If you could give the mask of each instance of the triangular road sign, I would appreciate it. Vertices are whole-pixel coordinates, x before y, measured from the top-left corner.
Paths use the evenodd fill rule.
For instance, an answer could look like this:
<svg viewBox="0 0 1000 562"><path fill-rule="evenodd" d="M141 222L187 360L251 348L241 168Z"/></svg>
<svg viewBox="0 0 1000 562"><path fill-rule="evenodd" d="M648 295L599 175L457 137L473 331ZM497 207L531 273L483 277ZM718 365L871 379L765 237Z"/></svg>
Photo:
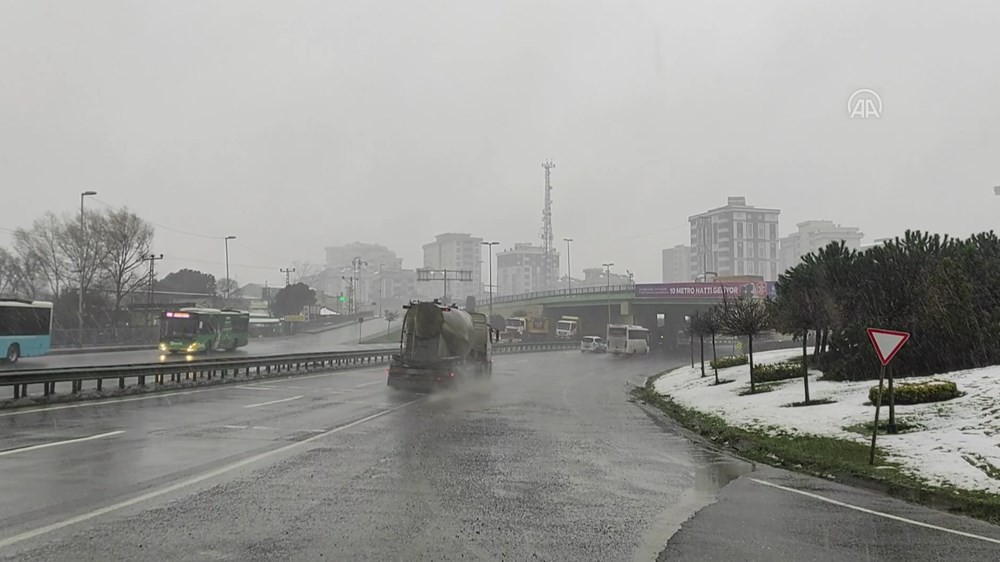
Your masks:
<svg viewBox="0 0 1000 562"><path fill-rule="evenodd" d="M897 331L871 328L867 328L867 333L875 348L877 354L882 365L885 366L890 362L910 337L910 333Z"/></svg>

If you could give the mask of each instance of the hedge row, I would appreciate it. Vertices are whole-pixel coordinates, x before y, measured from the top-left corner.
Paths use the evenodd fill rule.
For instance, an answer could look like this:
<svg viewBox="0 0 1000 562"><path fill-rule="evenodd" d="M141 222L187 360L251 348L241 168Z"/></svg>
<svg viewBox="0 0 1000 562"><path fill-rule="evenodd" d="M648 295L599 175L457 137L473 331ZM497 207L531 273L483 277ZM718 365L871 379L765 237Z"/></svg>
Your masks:
<svg viewBox="0 0 1000 562"><path fill-rule="evenodd" d="M747 355L741 355L737 356L731 356L721 357L715 360L710 361L711 368L720 369L748 364L748 359Z"/></svg>
<svg viewBox="0 0 1000 562"><path fill-rule="evenodd" d="M765 382L782 381L802 376L802 366L788 362L781 362L779 363L755 365L753 369L753 377L755 382Z"/></svg>
<svg viewBox="0 0 1000 562"><path fill-rule="evenodd" d="M893 385L894 403L898 405L906 405L938 402L952 399L962 395L954 381L931 380L923 382L911 383L905 383ZM878 399L879 387L874 385L869 392L869 400L874 405ZM888 404L888 388L883 386L882 405Z"/></svg>

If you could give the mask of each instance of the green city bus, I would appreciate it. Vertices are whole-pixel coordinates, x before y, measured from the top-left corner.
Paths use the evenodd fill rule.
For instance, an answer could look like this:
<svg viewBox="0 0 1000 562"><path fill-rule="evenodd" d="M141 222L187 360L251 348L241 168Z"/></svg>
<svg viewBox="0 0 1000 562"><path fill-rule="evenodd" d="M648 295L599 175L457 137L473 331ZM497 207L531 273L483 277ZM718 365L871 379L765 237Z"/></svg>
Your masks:
<svg viewBox="0 0 1000 562"><path fill-rule="evenodd" d="M247 345L249 332L249 312L203 308L184 308L174 311L164 311L160 319L159 351L170 353L208 353L219 350L232 350Z"/></svg>

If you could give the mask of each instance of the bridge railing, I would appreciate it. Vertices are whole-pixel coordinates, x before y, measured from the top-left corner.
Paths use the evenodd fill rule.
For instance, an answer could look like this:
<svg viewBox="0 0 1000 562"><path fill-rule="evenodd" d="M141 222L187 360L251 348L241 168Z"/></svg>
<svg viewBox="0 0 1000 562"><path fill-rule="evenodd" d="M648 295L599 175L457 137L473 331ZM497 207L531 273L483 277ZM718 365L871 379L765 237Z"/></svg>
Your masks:
<svg viewBox="0 0 1000 562"><path fill-rule="evenodd" d="M613 293L630 292L634 291L634 285L629 284L627 285L612 285L590 286L567 289L563 289L533 292L514 295L498 295L493 297L493 304L500 304L550 297Z"/></svg>

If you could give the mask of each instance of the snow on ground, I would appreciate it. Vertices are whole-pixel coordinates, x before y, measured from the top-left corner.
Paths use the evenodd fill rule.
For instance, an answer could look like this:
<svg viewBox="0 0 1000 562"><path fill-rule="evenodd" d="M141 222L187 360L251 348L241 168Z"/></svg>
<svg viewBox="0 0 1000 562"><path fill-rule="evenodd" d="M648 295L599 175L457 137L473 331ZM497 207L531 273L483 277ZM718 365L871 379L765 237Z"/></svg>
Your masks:
<svg viewBox="0 0 1000 562"><path fill-rule="evenodd" d="M1000 415L1000 366L954 372L932 377L908 378L899 382L914 382L935 379L954 381L965 395L949 401L928 404L896 406L897 423L917 424L921 429L895 435L878 435L878 444L888 455L890 461L899 462L903 469L937 485L950 484L959 488L1000 493ZM780 430L792 433L819 435L870 443L870 437L844 429L849 426L873 422L874 406L867 405L869 389L878 381L848 382L820 381L821 371L810 370L810 399L834 399L835 403L802 407L782 407L804 399L802 378L782 382L774 391L739 397L739 392L749 387L749 365L719 370L719 379L734 379L733 383L714 386L713 372L706 361L706 378L701 378L700 365L680 368L661 377L654 384L658 393L669 396L681 405L718 416L735 426L773 432ZM754 354L755 364L778 362L801 354L801 350L780 350ZM888 408L884 404L879 420L888 419ZM994 467L994 477L988 476L989 465Z"/></svg>

